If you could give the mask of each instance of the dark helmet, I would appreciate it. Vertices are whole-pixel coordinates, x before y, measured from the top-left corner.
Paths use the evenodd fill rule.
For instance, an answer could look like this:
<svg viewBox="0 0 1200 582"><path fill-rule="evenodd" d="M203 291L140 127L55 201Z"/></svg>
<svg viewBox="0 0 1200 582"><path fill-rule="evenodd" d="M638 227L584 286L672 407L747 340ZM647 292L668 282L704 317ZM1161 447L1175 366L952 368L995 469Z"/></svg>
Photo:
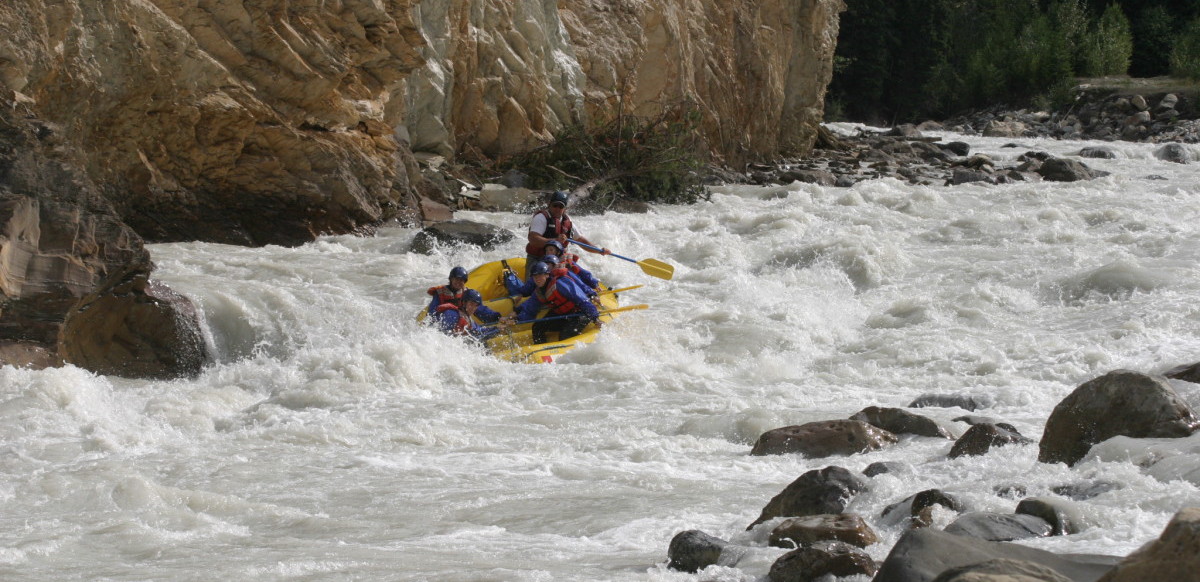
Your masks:
<svg viewBox="0 0 1200 582"><path fill-rule="evenodd" d="M551 265L544 261L539 261L534 264L531 270L530 277L541 274L548 275L552 269Z"/></svg>
<svg viewBox="0 0 1200 582"><path fill-rule="evenodd" d="M458 278L464 280L464 281L468 279L468 273L465 267L457 266L452 268L449 275L450 279Z"/></svg>
<svg viewBox="0 0 1200 582"><path fill-rule="evenodd" d="M559 255L564 252L563 246L559 241L555 240L549 240L544 246L543 248L548 247L554 247Z"/></svg>
<svg viewBox="0 0 1200 582"><path fill-rule="evenodd" d="M478 304L482 304L483 302L480 294L477 290L468 288L463 291L462 297L462 301L464 304L468 302L474 302Z"/></svg>
<svg viewBox="0 0 1200 582"><path fill-rule="evenodd" d="M559 190L552 193L549 198L549 203L552 205L556 203L560 203L566 206L569 202L569 195L566 191Z"/></svg>
<svg viewBox="0 0 1200 582"><path fill-rule="evenodd" d="M556 256L552 255L546 255L540 258L540 262L547 264L552 268L557 267L560 259Z"/></svg>

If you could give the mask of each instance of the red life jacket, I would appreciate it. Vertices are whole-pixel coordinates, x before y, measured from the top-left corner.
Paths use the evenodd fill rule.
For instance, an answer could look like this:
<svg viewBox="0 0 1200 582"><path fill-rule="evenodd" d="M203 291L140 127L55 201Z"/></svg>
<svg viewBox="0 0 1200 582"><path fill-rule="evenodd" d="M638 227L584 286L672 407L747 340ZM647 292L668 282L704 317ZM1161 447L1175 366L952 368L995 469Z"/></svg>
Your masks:
<svg viewBox="0 0 1200 582"><path fill-rule="evenodd" d="M457 334L466 334L465 330L469 323L469 321L462 310L461 306L456 305L452 303L442 303L435 309L437 313L442 313L449 310L455 310L459 313L459 318L453 330Z"/></svg>
<svg viewBox="0 0 1200 582"><path fill-rule="evenodd" d="M462 305L462 299L463 291L454 291L447 285L443 286L431 287L426 291L429 295L437 297L440 310L440 305L449 303L461 309Z"/></svg>
<svg viewBox="0 0 1200 582"><path fill-rule="evenodd" d="M566 253L559 257L559 265L573 273L578 274L581 269L576 262L579 258L579 256L574 254Z"/></svg>
<svg viewBox="0 0 1200 582"><path fill-rule="evenodd" d="M560 219L556 222L547 209L541 209L532 216L535 217L540 214L546 216L547 226L544 232L540 233L543 237L550 239L555 239L561 234L572 235L573 228L572 223L565 211L561 214ZM540 245L531 241L526 247L526 253L531 256L540 257L545 255L544 244Z"/></svg>
<svg viewBox="0 0 1200 582"><path fill-rule="evenodd" d="M536 290L538 300L549 306L552 313L560 315L575 312L577 308L575 303L558 291L556 283L559 278L552 274L552 279L543 287Z"/></svg>

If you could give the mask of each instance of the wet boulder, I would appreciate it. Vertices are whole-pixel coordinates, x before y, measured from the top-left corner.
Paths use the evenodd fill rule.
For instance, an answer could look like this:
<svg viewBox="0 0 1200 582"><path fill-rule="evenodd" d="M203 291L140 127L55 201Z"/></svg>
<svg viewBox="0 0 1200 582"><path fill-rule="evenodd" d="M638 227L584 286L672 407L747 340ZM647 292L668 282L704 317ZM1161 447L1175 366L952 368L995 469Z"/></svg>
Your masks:
<svg viewBox="0 0 1200 582"><path fill-rule="evenodd" d="M209 361L197 311L191 301L162 284L138 276L87 296L67 314L58 340L58 351L66 361L97 373L136 378L153 378L164 379L185 376L196 376Z"/></svg>
<svg viewBox="0 0 1200 582"><path fill-rule="evenodd" d="M853 497L867 489L866 481L845 468L834 466L830 466L823 469L808 471L799 477L773 498L764 507L760 515L747 529L777 517L800 517L824 514L839 514L843 512Z"/></svg>
<svg viewBox="0 0 1200 582"><path fill-rule="evenodd" d="M723 551L729 546L729 542L711 535L699 530L688 530L676 534L669 544L668 555L668 567L675 570L687 572L696 572L712 565L720 563Z"/></svg>
<svg viewBox="0 0 1200 582"><path fill-rule="evenodd" d="M899 408L887 408L875 406L865 408L851 416L850 419L866 422L876 427L894 434L911 434L939 438L953 439L954 437L950 430L931 419Z"/></svg>
<svg viewBox="0 0 1200 582"><path fill-rule="evenodd" d="M1200 383L1200 363L1180 365L1170 369L1163 373L1164 376L1171 379L1176 379L1194 383Z"/></svg>
<svg viewBox="0 0 1200 582"><path fill-rule="evenodd" d="M1035 442L1021 435L1010 425L982 423L971 426L954 444L949 454L949 458L957 458L963 456L976 456L985 454L993 447L1003 446L1013 444L1031 444Z"/></svg>
<svg viewBox="0 0 1200 582"><path fill-rule="evenodd" d="M1040 175L1046 180L1051 181L1072 182L1076 181L1089 180L1107 175L1107 172L1091 169L1079 161L1059 158L1049 158L1044 161L1036 171Z"/></svg>
<svg viewBox="0 0 1200 582"><path fill-rule="evenodd" d="M1116 153L1110 148L1102 146L1091 146L1082 148L1078 155L1081 157L1100 159L1116 159Z"/></svg>
<svg viewBox="0 0 1200 582"><path fill-rule="evenodd" d="M1084 457L1092 446L1114 436L1177 438L1189 436L1199 424L1192 410L1175 392L1165 378L1127 370L1117 370L1083 383L1055 407L1047 421L1039 447L1039 461L1049 463L1064 462L1071 466Z"/></svg>
<svg viewBox="0 0 1200 582"><path fill-rule="evenodd" d="M1019 502L1015 510L1015 514L1034 516L1048 523L1052 527L1051 535L1068 535L1082 532L1087 528L1088 524L1080 507L1075 503L1063 498L1040 497L1030 497Z"/></svg>
<svg viewBox="0 0 1200 582"><path fill-rule="evenodd" d="M426 227L415 236L412 245L412 251L423 254L430 254L438 246L456 246L460 245L475 246L485 250L492 250L515 239L516 235L511 231L489 224L465 220L451 220L436 223Z"/></svg>
<svg viewBox="0 0 1200 582"><path fill-rule="evenodd" d="M944 532L991 541L1005 541L1048 536L1052 534L1054 529L1048 522L1036 516L1024 514L1004 514L988 512L971 512L960 516L944 528Z"/></svg>
<svg viewBox="0 0 1200 582"><path fill-rule="evenodd" d="M809 457L817 458L835 455L849 455L879 450L897 442L895 435L861 421L853 420L820 421L774 429L762 434L754 445L750 454L759 456L764 455L799 453Z"/></svg>
<svg viewBox="0 0 1200 582"><path fill-rule="evenodd" d="M790 518L783 521L770 534L769 545L777 547L793 548L821 541L835 540L859 547L865 547L878 542L879 537L860 515L844 514L827 514Z"/></svg>
<svg viewBox="0 0 1200 582"><path fill-rule="evenodd" d="M1183 144L1171 143L1163 146L1154 151L1154 156L1160 160L1182 164L1188 164L1191 160L1191 154Z"/></svg>
<svg viewBox="0 0 1200 582"><path fill-rule="evenodd" d="M917 493L886 507L881 514L881 519L888 524L897 524L907 521L910 526L915 528L926 527L932 524L933 506L940 506L950 511L961 512L964 506L957 498L938 489L929 489Z"/></svg>
<svg viewBox="0 0 1200 582"><path fill-rule="evenodd" d="M860 549L845 543L836 541L824 541L796 549L783 555L773 563L767 577L768 582L805 582L828 579L826 577L873 576L877 570L877 565L871 557Z"/></svg>
<svg viewBox="0 0 1200 582"><path fill-rule="evenodd" d="M1120 561L1121 557L1086 554L1058 554L1007 542L995 542L960 536L926 528L910 530L902 535L880 567L872 582L930 582L946 571L987 561L1002 559L1033 563L1049 568L1075 582L1093 582Z"/></svg>
<svg viewBox="0 0 1200 582"><path fill-rule="evenodd" d="M1200 569L1200 508L1192 507L1180 510L1167 525L1160 537L1131 554L1101 578L1098 582L1126 582L1195 580Z"/></svg>

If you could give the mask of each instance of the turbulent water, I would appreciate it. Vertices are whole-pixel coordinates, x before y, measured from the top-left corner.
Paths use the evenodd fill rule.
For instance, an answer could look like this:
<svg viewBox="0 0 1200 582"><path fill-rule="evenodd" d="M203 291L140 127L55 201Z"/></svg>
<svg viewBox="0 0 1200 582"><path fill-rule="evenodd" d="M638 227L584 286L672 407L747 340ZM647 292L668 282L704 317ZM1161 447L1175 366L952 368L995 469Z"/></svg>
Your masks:
<svg viewBox="0 0 1200 582"><path fill-rule="evenodd" d="M677 267L672 281L647 277L633 263L586 254L584 264L613 286L644 284L621 299L652 306L620 316L597 341L543 367L508 363L416 324L413 317L450 268L519 255L521 242L496 251L450 250L430 256L408 253L414 229L388 228L371 238L329 237L299 248L248 249L210 244L153 245L157 277L197 301L216 362L194 381L132 381L69 368L37 371L0 367L0 578L10 580L425 580L455 581L755 580L783 550L764 547L767 530L744 531L769 499L802 473L834 464L857 470L880 460L901 461L908 469L874 478L848 510L865 516L884 541L867 550L881 560L904 528L880 519L882 508L924 488L941 487L975 510L1011 513L1017 500L996 495L996 486L1019 484L1036 496L1062 485L1112 482L1119 487L1081 503L1089 528L1080 534L1022 542L1053 551L1126 554L1158 535L1175 510L1200 503L1200 489L1186 481L1158 481L1133 463L1088 461L1071 468L1037 463L1037 445L1002 447L983 457L945 458L952 441L908 436L884 452L828 459L747 455L759 433L785 425L846 417L868 406L904 406L923 393L971 395L994 403L977 413L1010 423L1036 441L1053 406L1082 382L1117 368L1154 372L1200 360L1200 165L1157 161L1149 144L1039 141L970 138L950 134L1006 165L1029 148L1070 156L1086 145L1107 145L1118 159L1085 161L1112 176L1080 183L916 186L885 178L838 189L803 184L775 187L719 186L708 203L577 218L587 237L628 257L661 259ZM668 542L688 528L759 548L736 568L691 575L665 569ZM507 213L461 213L523 234L527 216ZM950 423L965 410L926 408L918 412ZM1200 407L1200 386L1176 382L1182 397Z"/></svg>

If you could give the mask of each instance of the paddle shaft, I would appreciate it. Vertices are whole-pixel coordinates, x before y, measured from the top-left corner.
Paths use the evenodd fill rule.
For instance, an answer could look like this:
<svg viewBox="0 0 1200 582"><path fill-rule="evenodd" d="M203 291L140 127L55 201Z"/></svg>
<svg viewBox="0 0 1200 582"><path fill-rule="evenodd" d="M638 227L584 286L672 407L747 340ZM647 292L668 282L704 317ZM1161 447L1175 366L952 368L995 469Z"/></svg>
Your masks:
<svg viewBox="0 0 1200 582"><path fill-rule="evenodd" d="M591 245L572 239L568 239L569 242L597 252L603 252L604 249ZM630 262L637 263L638 261L634 259L612 253L610 252L610 256L622 259Z"/></svg>
<svg viewBox="0 0 1200 582"><path fill-rule="evenodd" d="M517 325L575 317L587 314L577 313L571 313L562 315L550 316L528 320L516 321L510 325ZM600 315L608 314L633 310L648 309L648 303L629 306L602 310L598 310ZM498 325L498 323L493 323L483 324L484 327Z"/></svg>

